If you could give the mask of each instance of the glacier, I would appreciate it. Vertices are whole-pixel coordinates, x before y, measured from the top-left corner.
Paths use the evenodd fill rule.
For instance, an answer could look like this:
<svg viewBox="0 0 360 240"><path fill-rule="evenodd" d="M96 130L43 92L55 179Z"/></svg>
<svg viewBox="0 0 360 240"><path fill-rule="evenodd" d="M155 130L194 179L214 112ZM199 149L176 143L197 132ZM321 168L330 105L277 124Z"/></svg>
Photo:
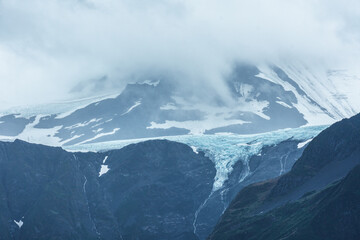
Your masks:
<svg viewBox="0 0 360 240"><path fill-rule="evenodd" d="M251 174L248 161L251 156L257 155L261 154L261 149L265 146L275 145L281 142L289 139L296 140L300 142L304 142L312 139L329 125L322 125L318 126L312 126L289 129L284 129L266 133L246 135L233 134L227 135L188 135L172 136L152 138L145 138L126 140L121 140L83 144L62 147L69 151L83 151L104 152L108 150L119 149L131 144L154 139L164 139L183 143L189 145L193 150L203 152L214 162L216 170L216 174L213 186L213 192L220 190L223 186L229 175L232 172L234 164L238 161L242 161L247 168L240 181L244 180L249 174Z"/></svg>

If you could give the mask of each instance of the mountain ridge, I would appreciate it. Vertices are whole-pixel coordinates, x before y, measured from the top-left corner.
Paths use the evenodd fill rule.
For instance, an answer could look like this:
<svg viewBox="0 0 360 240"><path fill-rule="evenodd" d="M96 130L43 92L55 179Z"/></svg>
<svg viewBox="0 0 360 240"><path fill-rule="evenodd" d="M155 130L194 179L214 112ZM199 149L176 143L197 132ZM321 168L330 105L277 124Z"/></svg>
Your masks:
<svg viewBox="0 0 360 240"><path fill-rule="evenodd" d="M13 139L18 138L35 143L43 143L56 146L66 146L115 140L191 134L250 134L266 132L288 128L294 128L306 125L317 125L327 123L331 123L344 117L349 117L360 110L344 97L335 97L344 95L338 94L334 84L339 81L338 76L336 81L327 76L320 75L300 65L296 67L284 65L274 66L270 65L262 66L243 64L238 64L226 78L226 84L229 94L226 101L219 96L216 100L208 102L196 98L192 92L178 91L178 86L170 81L162 80L155 84L150 81L129 84L119 95L91 102L85 106L76 104L73 110L65 112L62 107L56 112L53 105L49 105L51 111L39 110L38 114L22 115L21 111L11 111L1 114L0 121L0 139ZM304 71L303 79L298 75ZM323 86L321 91L314 89ZM326 102L320 99L329 99Z"/></svg>
<svg viewBox="0 0 360 240"><path fill-rule="evenodd" d="M291 221L292 212L288 217L285 213L293 208L298 209L296 206L301 205L301 198L326 191L326 188L333 183L342 179L356 168L359 172L360 156L360 130L360 114L349 119L345 119L334 124L322 132L311 141L304 151L302 155L289 172L277 178L250 185L241 190L225 212L215 228L209 239L277 239L285 236L280 235L281 229L276 230L270 226L276 218L271 217L273 213L278 213L280 220L277 222L285 229L291 229L295 226L302 226L297 223L291 227L287 226L285 220L287 216ZM301 232L296 231L297 235L293 237L289 236L285 239L307 239ZM311 215L311 211L300 217L306 221L310 220L306 217ZM353 228L349 233L355 231L355 233L357 228ZM318 209L313 210L319 211L322 205L320 204ZM345 238L328 238L331 239L347 239ZM325 235L323 235L318 239L324 239ZM255 232L249 229L257 229ZM270 231L272 235L267 235ZM280 233L276 235L277 230ZM338 214L342 214L339 210Z"/></svg>

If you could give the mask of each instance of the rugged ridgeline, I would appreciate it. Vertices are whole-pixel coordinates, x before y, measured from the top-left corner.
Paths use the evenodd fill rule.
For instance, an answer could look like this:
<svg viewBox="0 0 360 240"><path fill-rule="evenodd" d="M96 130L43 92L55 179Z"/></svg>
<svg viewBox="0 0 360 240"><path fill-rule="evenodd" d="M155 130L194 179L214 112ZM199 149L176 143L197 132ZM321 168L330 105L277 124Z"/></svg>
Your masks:
<svg viewBox="0 0 360 240"><path fill-rule="evenodd" d="M32 144L21 141L0 143L0 174L1 178L0 191L0 223L1 239L49 239L53 236L57 236L61 239L177 239L203 239L207 237L225 209L239 190L251 183L275 177L289 170L297 158L301 155L303 148L298 147L299 141L290 139L276 144L263 147L260 153L249 157L249 170L243 161L238 161L222 188L214 191L215 164L200 151L198 153L186 145L174 142L160 140L144 142L130 145L119 150L114 150L102 153L71 153L58 148Z"/></svg>
<svg viewBox="0 0 360 240"><path fill-rule="evenodd" d="M195 154L190 147L183 144L166 141L151 141L128 146L123 149L100 154L90 153L70 153L61 149L15 141L11 143L0 143L0 169L1 173L0 196L0 239L197 239L192 230L193 226L194 212L211 192L215 171L213 163L201 154Z"/></svg>
<svg viewBox="0 0 360 240"><path fill-rule="evenodd" d="M130 84L118 96L81 104L77 103L67 103L68 107L64 109L64 103L32 108L12 109L0 114L0 139L21 139L29 142L60 146L108 141L112 140L127 139L202 133L206 134L225 133L238 133L242 134L266 132L286 128L294 128L308 124L313 125L330 124L339 119L352 116L359 110L358 106L348 102L346 95L339 93L333 82L333 74L329 73L323 77L319 76L305 68L299 68L269 66L259 67L248 65L238 65L226 78L225 95L212 98L206 97L208 102L191 92L180 91L181 87L165 80Z"/></svg>
<svg viewBox="0 0 360 240"><path fill-rule="evenodd" d="M210 237L210 239L269 239L308 239L321 240L325 239L344 240L357 240L360 236L360 222L359 218L360 212L360 164L353 168L344 179L331 185L319 192L311 192L304 196L296 202L290 203L263 214L255 215L251 218L242 218L242 223L234 224L229 212L224 217L216 231ZM249 202L253 201L262 196L257 194L253 191L242 192L249 194L247 199L243 198L241 202L239 200L237 207L233 205L232 211L231 215L240 214L247 214L248 209L241 208L246 204L250 206ZM258 184L257 191L266 187L266 185Z"/></svg>
<svg viewBox="0 0 360 240"><path fill-rule="evenodd" d="M290 172L280 177L248 186L241 191L227 209L208 239L219 239L223 240L230 239L360 239L360 221L359 217L360 207L360 194L359 190L360 169L356 165L360 164L360 114L349 119L345 119L333 125L318 135L308 146L304 151L300 159L295 163ZM338 182L334 182L348 175L349 176Z"/></svg>

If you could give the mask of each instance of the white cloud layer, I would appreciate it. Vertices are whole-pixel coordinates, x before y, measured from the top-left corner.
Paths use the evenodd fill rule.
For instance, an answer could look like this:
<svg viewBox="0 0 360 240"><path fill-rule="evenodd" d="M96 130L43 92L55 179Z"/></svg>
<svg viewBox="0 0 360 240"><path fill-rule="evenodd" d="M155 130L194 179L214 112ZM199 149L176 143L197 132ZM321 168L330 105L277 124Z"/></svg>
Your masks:
<svg viewBox="0 0 360 240"><path fill-rule="evenodd" d="M73 97L75 91L70 90L82 83L107 76L104 81L105 91L116 87L120 88L127 82L138 76L154 76L167 75L195 85L206 83L221 89L222 77L229 69L234 61L264 62L272 62L293 60L323 65L327 67L356 67L359 62L358 58L360 51L360 0L341 0L246 0L84 0L0 0L0 109L10 106L27 103L38 103Z"/></svg>

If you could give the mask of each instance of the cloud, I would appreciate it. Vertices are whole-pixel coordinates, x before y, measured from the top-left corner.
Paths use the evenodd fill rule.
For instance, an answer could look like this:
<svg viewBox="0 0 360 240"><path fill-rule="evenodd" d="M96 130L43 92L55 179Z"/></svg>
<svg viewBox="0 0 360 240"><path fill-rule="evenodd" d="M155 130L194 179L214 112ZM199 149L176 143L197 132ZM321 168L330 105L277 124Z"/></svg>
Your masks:
<svg viewBox="0 0 360 240"><path fill-rule="evenodd" d="M121 89L125 83L137 77L155 76L166 76L193 87L207 85L211 88L220 89L224 88L222 79L235 61L260 62L273 62L293 60L308 62L317 62L330 66L358 64L356 57L359 53L360 31L360 2L355 0L342 1L328 0L289 1L285 0L254 0L250 1L230 0L225 1L217 0L53 0L46 1L38 0L1 0L0 5L0 107L26 103L37 103L72 97L79 92L71 90L87 81L93 82L106 76L107 90L116 88Z"/></svg>

